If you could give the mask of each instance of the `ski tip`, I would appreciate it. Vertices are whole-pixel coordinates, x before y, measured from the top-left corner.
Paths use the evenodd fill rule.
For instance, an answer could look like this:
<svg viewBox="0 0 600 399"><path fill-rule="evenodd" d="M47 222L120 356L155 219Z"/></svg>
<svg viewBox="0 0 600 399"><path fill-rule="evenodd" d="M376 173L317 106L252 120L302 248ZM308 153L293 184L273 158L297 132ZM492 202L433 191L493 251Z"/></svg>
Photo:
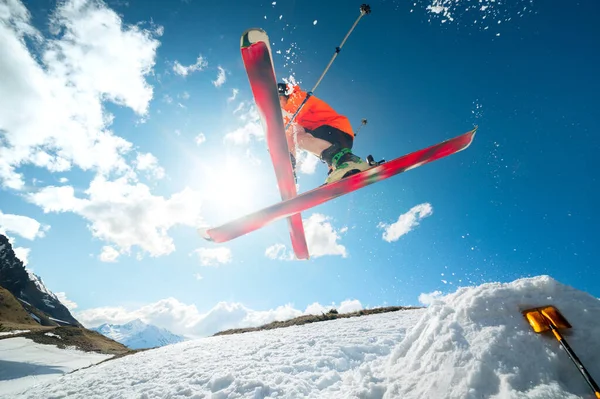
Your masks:
<svg viewBox="0 0 600 399"><path fill-rule="evenodd" d="M260 41L268 42L268 36L266 33L266 31L260 28L248 28L241 36L240 43L240 47L243 48L248 47L253 44Z"/></svg>
<svg viewBox="0 0 600 399"><path fill-rule="evenodd" d="M464 144L464 146L461 150L461 151L469 147L473 143L475 135L477 131L478 127L476 124L475 127L471 130L464 134L463 135L464 137L468 137L468 142Z"/></svg>
<svg viewBox="0 0 600 399"><path fill-rule="evenodd" d="M212 237L208 234L208 228L198 228L197 231L199 235L203 238L208 241L213 241Z"/></svg>
<svg viewBox="0 0 600 399"><path fill-rule="evenodd" d="M478 125L474 125L476 126L471 130L471 143L473 142L474 138L479 126Z"/></svg>

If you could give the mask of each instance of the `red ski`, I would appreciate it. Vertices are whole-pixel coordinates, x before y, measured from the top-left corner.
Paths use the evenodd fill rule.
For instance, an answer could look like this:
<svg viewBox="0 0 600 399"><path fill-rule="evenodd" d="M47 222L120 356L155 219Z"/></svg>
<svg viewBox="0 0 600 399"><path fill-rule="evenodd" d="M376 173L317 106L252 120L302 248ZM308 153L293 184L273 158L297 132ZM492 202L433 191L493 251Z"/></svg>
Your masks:
<svg viewBox="0 0 600 399"><path fill-rule="evenodd" d="M266 138L269 151L274 168L281 197L283 201L291 199L297 195L294 174L291 164L290 157L278 95L277 84L268 37L264 30L257 28L252 28L244 32L241 37L240 49L257 107L266 130ZM288 223L293 251L298 259L308 259L309 255L302 220L300 213L289 214Z"/></svg>
<svg viewBox="0 0 600 399"><path fill-rule="evenodd" d="M472 143L477 127L473 130L443 142L377 165L367 170L350 176L330 184L326 184L243 217L236 219L221 226L199 231L205 239L218 243L225 242L258 229L279 219L296 215L303 211L343 195L425 164L456 153L465 149ZM370 163L373 158L369 156Z"/></svg>

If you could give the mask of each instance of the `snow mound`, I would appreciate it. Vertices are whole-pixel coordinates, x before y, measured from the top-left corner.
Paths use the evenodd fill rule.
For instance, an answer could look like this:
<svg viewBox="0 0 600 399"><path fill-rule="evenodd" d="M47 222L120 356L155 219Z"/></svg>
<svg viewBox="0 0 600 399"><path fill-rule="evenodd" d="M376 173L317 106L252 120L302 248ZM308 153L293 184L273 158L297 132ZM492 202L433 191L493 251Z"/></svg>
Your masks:
<svg viewBox="0 0 600 399"><path fill-rule="evenodd" d="M395 349L390 357L389 384L385 397L420 398L520 398L561 399L587 397L590 391L584 380L554 337L535 333L522 315L521 310L546 305L555 305L574 328L563 331L563 335L591 374L600 378L600 301L588 294L560 283L547 276L519 279L509 284L491 283L476 287L462 288L447 296L433 299L425 315Z"/></svg>

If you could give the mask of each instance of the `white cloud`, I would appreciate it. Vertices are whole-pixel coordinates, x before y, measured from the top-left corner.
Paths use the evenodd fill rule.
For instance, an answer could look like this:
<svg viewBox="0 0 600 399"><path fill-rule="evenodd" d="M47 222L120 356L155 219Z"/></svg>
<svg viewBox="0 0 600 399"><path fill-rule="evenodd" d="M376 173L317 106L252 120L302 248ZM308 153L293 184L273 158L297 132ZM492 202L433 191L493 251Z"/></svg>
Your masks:
<svg viewBox="0 0 600 399"><path fill-rule="evenodd" d="M228 103L234 101L236 98L239 92L239 90L235 88L233 89L232 90L232 96L226 99Z"/></svg>
<svg viewBox="0 0 600 399"><path fill-rule="evenodd" d="M333 305L327 306L322 305L317 302L311 303L313 304L308 305L305 311L305 314L316 315L321 315L319 314L330 312L328 311L334 308L334 306Z"/></svg>
<svg viewBox="0 0 600 399"><path fill-rule="evenodd" d="M340 232L335 230L329 222L330 218L322 214L314 213L308 219L304 220L305 233L309 251L312 258L328 255L341 255L343 258L347 256L346 248L338 242L340 239Z"/></svg>
<svg viewBox="0 0 600 399"><path fill-rule="evenodd" d="M17 258L26 266L28 265L28 257L30 252L30 248L18 247L14 247L13 250Z"/></svg>
<svg viewBox="0 0 600 399"><path fill-rule="evenodd" d="M265 140L265 134L258 111L252 104L241 102L237 108L232 112L245 124L231 132L225 134L224 139L225 143L237 145L248 145L252 139L259 141Z"/></svg>
<svg viewBox="0 0 600 399"><path fill-rule="evenodd" d="M432 213L432 206L428 203L424 203L413 207L407 213L400 215L397 222L389 225L382 222L378 224L378 227L384 229L384 232L382 236L384 240L388 242L397 241L402 236L406 234L419 225L420 220L431 215Z"/></svg>
<svg viewBox="0 0 600 399"><path fill-rule="evenodd" d="M141 307L133 310L128 310L122 307L113 307L95 308L78 312L73 315L87 327L94 327L104 323L122 324L138 318L147 323L166 328L175 333L195 337L207 336L227 329L259 326L275 321L282 321L308 314L319 314L335 307L340 313L352 312L363 308L358 300L347 300L338 305L323 306L317 303L309 305L304 312L288 304L271 309L259 311L248 308L240 303L220 302L211 309L205 313L200 313L195 305L187 305L174 298L168 298Z"/></svg>
<svg viewBox="0 0 600 399"><path fill-rule="evenodd" d="M65 292L56 292L58 293L54 293L61 303L71 311L72 311L78 307L77 303L68 299Z"/></svg>
<svg viewBox="0 0 600 399"><path fill-rule="evenodd" d="M45 168L53 172L69 170L72 166L105 174L111 172L126 172L130 170L123 156L131 149L131 143L108 130L113 118L102 105L103 100L130 108L140 115L146 114L153 92L144 77L152 71L159 42L152 37L154 32L135 26L126 26L115 12L107 8L100 2L82 0L60 2L52 14L49 25L50 37L45 39L30 23L30 14L20 2L13 1L0 6L0 68L2 75L0 82L0 128L4 133L0 148L0 181L5 187L20 190L25 187L23 175L15 171L17 167L30 164ZM26 46L33 42L42 53L34 55Z"/></svg>
<svg viewBox="0 0 600 399"><path fill-rule="evenodd" d="M0 233L5 235L8 231L30 240L40 237L44 237L47 226L43 226L35 219L25 216L10 214L5 214L0 211Z"/></svg>
<svg viewBox="0 0 600 399"><path fill-rule="evenodd" d="M103 246L102 251L100 255L100 260L103 262L111 263L116 261L120 255L119 252L112 247L110 246Z"/></svg>
<svg viewBox="0 0 600 399"><path fill-rule="evenodd" d="M59 182L63 184L68 182L68 178L62 177L59 180Z"/></svg>
<svg viewBox="0 0 600 399"><path fill-rule="evenodd" d="M292 251L287 251L285 245L278 243L268 247L265 251L265 256L270 259L277 260L295 260L295 257Z"/></svg>
<svg viewBox="0 0 600 399"><path fill-rule="evenodd" d="M226 81L226 71L220 66L218 66L218 74L216 80L212 81L212 82L215 87L219 87L223 85Z"/></svg>
<svg viewBox="0 0 600 399"><path fill-rule="evenodd" d="M243 110L246 104L243 100L242 103L241 101L233 112L234 115Z"/></svg>
<svg viewBox="0 0 600 399"><path fill-rule="evenodd" d="M196 144L199 145L203 144L206 140L206 135L205 137L204 133L199 133L194 139Z"/></svg>
<svg viewBox="0 0 600 399"><path fill-rule="evenodd" d="M214 266L216 265L230 263L232 259L232 254L230 249L226 247L218 247L214 248L198 248L192 252L197 254L203 266Z"/></svg>
<svg viewBox="0 0 600 399"><path fill-rule="evenodd" d="M138 153L136 159L134 163L137 170L142 171L146 171L150 173L153 177L157 179L161 179L165 177L165 172L163 168L158 165L158 161L156 157L150 153Z"/></svg>
<svg viewBox="0 0 600 399"><path fill-rule="evenodd" d="M247 160L253 165L259 165L262 163L261 159L256 156L250 149L251 148L247 148L245 154Z"/></svg>
<svg viewBox="0 0 600 399"><path fill-rule="evenodd" d="M186 100L190 98L190 94L186 91L185 91L179 96L183 99Z"/></svg>
<svg viewBox="0 0 600 399"><path fill-rule="evenodd" d="M298 159L297 157L297 168L301 173L308 174L315 174L316 168L320 161L320 159L311 153L301 150L297 152Z"/></svg>
<svg viewBox="0 0 600 399"><path fill-rule="evenodd" d="M258 122L253 121L233 131L226 134L224 138L224 142L236 145L242 145L249 144L252 139L255 138L258 140L264 140L264 133L262 125Z"/></svg>
<svg viewBox="0 0 600 399"><path fill-rule="evenodd" d="M360 301L355 299L356 300L347 300L343 301L337 309L339 313L350 313L359 311L363 309L363 307Z"/></svg>
<svg viewBox="0 0 600 399"><path fill-rule="evenodd" d="M356 312L363 309L362 303L358 300L346 300L341 302L337 307L335 303L326 306L322 305L317 302L308 305L303 314L309 314L318 315L329 312L332 309L336 309L340 313L349 313Z"/></svg>
<svg viewBox="0 0 600 399"><path fill-rule="evenodd" d="M93 236L114 245L121 254L128 253L133 246L137 246L152 256L159 256L171 253L175 248L172 238L167 233L170 228L176 225L196 227L200 224L200 194L188 188L174 194L169 198L152 195L147 185L139 183L133 183L125 177L110 181L101 176L97 176L85 192L87 198L76 197L71 186L56 187L50 186L27 196L29 201L43 208L44 212L72 212L81 216L90 222L89 228Z"/></svg>
<svg viewBox="0 0 600 399"><path fill-rule="evenodd" d="M438 290L430 293L423 293L419 295L418 300L421 303L425 305L429 305L431 304L440 297L442 296L442 292Z"/></svg>
<svg viewBox="0 0 600 399"><path fill-rule="evenodd" d="M307 219L303 219L306 240L311 259L327 255L339 255L343 257L347 257L347 249L337 241L341 240L340 234L347 230L346 227L336 231L329 221L331 219L323 214L314 213ZM265 251L265 255L268 259L289 261L296 260L293 250L288 250L284 244L278 243L268 247Z"/></svg>
<svg viewBox="0 0 600 399"><path fill-rule="evenodd" d="M204 70L208 66L208 62L200 54L195 63L188 66L184 66L176 60L174 63L173 69L177 75L184 76L184 77L191 73Z"/></svg>
<svg viewBox="0 0 600 399"><path fill-rule="evenodd" d="M198 273L195 273L194 276L197 280L202 280L203 278L203 276Z"/></svg>

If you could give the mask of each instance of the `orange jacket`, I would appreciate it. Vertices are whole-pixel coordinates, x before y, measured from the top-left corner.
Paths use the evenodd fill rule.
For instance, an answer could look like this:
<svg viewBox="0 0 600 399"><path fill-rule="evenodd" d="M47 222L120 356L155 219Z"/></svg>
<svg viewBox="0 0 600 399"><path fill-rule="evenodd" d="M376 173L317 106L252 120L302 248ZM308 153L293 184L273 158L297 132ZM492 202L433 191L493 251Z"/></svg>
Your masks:
<svg viewBox="0 0 600 399"><path fill-rule="evenodd" d="M313 130L321 126L326 125L336 128L354 137L354 133L351 125L347 117L339 114L330 106L327 103L313 95L308 100L304 105L294 120L294 122L308 130ZM284 124L287 124L307 96L307 92L302 90L296 85L285 106L282 108L284 116Z"/></svg>

